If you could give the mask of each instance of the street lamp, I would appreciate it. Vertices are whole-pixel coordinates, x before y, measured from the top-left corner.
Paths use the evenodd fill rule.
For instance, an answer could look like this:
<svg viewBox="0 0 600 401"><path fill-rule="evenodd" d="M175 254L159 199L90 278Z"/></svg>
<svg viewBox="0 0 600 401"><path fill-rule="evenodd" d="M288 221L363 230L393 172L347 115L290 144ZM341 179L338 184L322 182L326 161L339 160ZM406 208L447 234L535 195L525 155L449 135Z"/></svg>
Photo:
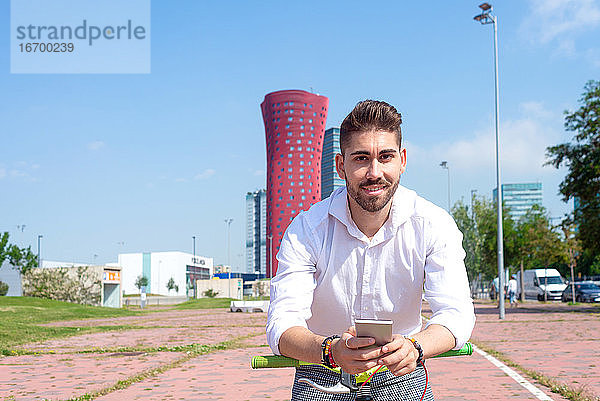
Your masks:
<svg viewBox="0 0 600 401"><path fill-rule="evenodd" d="M271 235L267 235L267 237L269 241L269 273L267 277L271 277L272 273L272 257L273 259L272 250L272 242L273 236Z"/></svg>
<svg viewBox="0 0 600 401"><path fill-rule="evenodd" d="M231 298L231 283L230 281L231 277L231 273L230 252L230 228L232 221L233 223L233 218L228 218L224 220L227 225L227 261L229 266L228 273L228 280L229 294L229 298Z"/></svg>
<svg viewBox="0 0 600 401"><path fill-rule="evenodd" d="M194 236L192 236L193 240L193 263L196 263L196 237Z"/></svg>
<svg viewBox="0 0 600 401"><path fill-rule="evenodd" d="M447 161L443 161L439 164L442 168L447 170L448 180L448 211L449 213L451 208L450 185L450 178L448 162Z"/></svg>
<svg viewBox="0 0 600 401"><path fill-rule="evenodd" d="M496 201L497 213L497 252L498 272L500 296L499 297L499 318L503 320L505 316L504 293L504 273L503 250L502 209L502 191L500 175L499 148L499 89L498 66L497 26L497 16L491 14L493 7L487 3L482 3L479 7L482 11L482 13L474 17L475 21L479 22L483 25L489 24L493 24L494 28L494 61L495 83L495 122L496 144L496 165L497 197Z"/></svg>
<svg viewBox="0 0 600 401"><path fill-rule="evenodd" d="M41 256L40 248L41 250L40 246L41 238L43 238L43 235L38 235L37 242L38 247L37 251L37 256L38 268L41 268L41 259L40 254Z"/></svg>
<svg viewBox="0 0 600 401"><path fill-rule="evenodd" d="M472 220L475 220L474 213L474 203L475 193L478 191L476 190L471 190L471 210Z"/></svg>

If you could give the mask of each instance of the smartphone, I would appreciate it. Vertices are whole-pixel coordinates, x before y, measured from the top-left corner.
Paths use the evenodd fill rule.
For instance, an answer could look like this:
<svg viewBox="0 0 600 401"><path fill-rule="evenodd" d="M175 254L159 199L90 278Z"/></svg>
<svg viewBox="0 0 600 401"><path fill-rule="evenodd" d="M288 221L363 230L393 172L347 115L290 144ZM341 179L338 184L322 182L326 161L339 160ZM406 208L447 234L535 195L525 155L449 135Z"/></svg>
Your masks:
<svg viewBox="0 0 600 401"><path fill-rule="evenodd" d="M357 319L356 319L355 322L357 337L371 337L375 339L375 345L382 346L392 341L392 330L393 320Z"/></svg>

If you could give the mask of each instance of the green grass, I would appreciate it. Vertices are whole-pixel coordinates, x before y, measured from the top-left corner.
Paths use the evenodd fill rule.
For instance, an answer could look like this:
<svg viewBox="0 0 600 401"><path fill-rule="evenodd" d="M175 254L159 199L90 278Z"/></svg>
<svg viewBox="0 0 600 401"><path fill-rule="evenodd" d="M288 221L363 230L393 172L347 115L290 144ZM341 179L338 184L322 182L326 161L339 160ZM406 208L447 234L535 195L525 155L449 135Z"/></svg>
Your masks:
<svg viewBox="0 0 600 401"><path fill-rule="evenodd" d="M202 309L225 308L229 308L231 301L236 301L236 299L226 298L202 298L198 299L193 299L183 303L177 305L172 308L177 310L186 309Z"/></svg>
<svg viewBox="0 0 600 401"><path fill-rule="evenodd" d="M77 320L89 318L105 318L136 315L141 313L122 309L87 306L72 303L29 297L0 297L0 353L7 355L13 346L34 342L42 341L52 338L66 337L83 333L122 329L122 327L43 327L38 324L68 320Z"/></svg>

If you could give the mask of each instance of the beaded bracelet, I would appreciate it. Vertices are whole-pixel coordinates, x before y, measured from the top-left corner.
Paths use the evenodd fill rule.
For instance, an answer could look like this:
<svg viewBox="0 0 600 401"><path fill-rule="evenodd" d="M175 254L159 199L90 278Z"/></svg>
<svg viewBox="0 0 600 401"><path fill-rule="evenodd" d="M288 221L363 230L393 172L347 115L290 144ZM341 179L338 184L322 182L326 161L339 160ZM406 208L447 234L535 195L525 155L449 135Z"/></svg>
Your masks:
<svg viewBox="0 0 600 401"><path fill-rule="evenodd" d="M410 341L418 352L419 355L416 362L417 364L422 363L424 359L424 355L423 350L420 344L414 338L410 337L404 337Z"/></svg>
<svg viewBox="0 0 600 401"><path fill-rule="evenodd" d="M334 360L331 349L333 340L341 337L338 335L333 335L324 339L321 345L322 351L322 358L321 363L330 368L334 368L338 367Z"/></svg>

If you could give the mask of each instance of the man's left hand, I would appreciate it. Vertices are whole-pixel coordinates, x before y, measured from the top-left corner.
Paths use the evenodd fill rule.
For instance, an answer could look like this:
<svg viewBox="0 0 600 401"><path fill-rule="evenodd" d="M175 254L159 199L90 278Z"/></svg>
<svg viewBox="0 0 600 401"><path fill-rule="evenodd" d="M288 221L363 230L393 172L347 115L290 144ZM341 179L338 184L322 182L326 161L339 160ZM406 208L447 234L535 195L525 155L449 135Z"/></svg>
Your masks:
<svg viewBox="0 0 600 401"><path fill-rule="evenodd" d="M390 372L396 376L404 375L413 372L416 368L416 363L419 353L414 346L411 341L407 339L402 335L394 334L391 342L383 346L382 347L382 351L387 354L378 360L378 364L386 366Z"/></svg>

